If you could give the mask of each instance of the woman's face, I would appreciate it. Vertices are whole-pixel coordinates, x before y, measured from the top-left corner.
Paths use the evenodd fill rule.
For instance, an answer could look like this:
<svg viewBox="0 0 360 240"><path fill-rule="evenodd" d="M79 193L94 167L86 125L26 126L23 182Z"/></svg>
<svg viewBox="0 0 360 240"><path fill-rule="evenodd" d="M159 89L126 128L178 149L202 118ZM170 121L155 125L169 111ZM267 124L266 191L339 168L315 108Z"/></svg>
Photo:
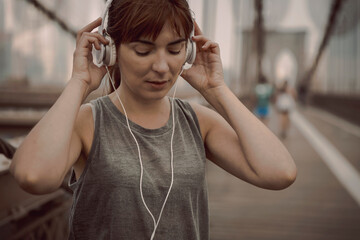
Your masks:
<svg viewBox="0 0 360 240"><path fill-rule="evenodd" d="M148 38L141 38L136 41L124 44L121 44L118 50L118 62L121 74L121 84L120 88L139 98L150 100L151 99L161 99L167 94L175 82L185 61L186 49L186 39L183 37L178 35L170 26L170 24L166 23L156 40L154 41Z"/></svg>

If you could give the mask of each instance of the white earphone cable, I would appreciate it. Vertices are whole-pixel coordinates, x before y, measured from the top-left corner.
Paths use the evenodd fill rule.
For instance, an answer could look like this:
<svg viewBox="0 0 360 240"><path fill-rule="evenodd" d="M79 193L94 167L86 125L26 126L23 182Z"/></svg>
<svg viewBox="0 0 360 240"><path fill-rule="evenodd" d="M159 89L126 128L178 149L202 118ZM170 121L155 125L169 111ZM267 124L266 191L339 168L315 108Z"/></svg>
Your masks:
<svg viewBox="0 0 360 240"><path fill-rule="evenodd" d="M107 71L108 76L113 87L116 95L121 105L125 115L128 129L134 140L137 146L141 172L140 173L140 183L139 185L141 198L144 205L146 209L150 215L153 221L154 225L154 229L153 231L150 239L153 240L155 235L156 230L160 221L163 211L173 185L174 179L173 149L173 140L175 129L174 104L174 100L177 88L177 82L176 80L173 96L171 100L172 121L172 125L173 129L172 128L171 143L171 182L166 196L159 214L158 220L156 221L154 216L147 205L144 198L142 188L143 176L143 172L144 170L142 161L140 148L137 140L130 127L130 126L126 110L116 90L113 79L112 78L107 66L105 66ZM179 75L182 73L183 69L182 69Z"/></svg>
<svg viewBox="0 0 360 240"><path fill-rule="evenodd" d="M166 203L173 185L174 179L174 175L173 152L173 140L175 129L175 122L174 111L175 113L174 106L174 100L177 88L177 80L175 83L175 87L172 99L171 101L172 107L171 106L172 112L172 126L173 126L171 138L171 181L168 192L165 199L159 215L158 220L154 229L153 233L151 237L151 240L154 238L156 230L160 221L161 216Z"/></svg>

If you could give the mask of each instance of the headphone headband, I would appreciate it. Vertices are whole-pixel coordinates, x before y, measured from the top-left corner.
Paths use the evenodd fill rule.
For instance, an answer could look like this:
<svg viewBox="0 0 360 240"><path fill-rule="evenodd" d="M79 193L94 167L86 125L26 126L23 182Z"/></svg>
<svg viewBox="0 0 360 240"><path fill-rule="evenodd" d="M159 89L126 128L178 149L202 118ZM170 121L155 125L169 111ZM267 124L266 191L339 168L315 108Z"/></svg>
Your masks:
<svg viewBox="0 0 360 240"><path fill-rule="evenodd" d="M105 22L107 26L107 19L106 17L107 15L112 2L113 2L113 0L109 0L107 1L106 2L106 3L104 11L102 15L102 22L98 29L98 32L101 32L102 35L103 30L106 30L105 24Z"/></svg>
<svg viewBox="0 0 360 240"><path fill-rule="evenodd" d="M93 48L93 53L94 63L99 67L104 66L113 66L116 61L116 49L115 42L106 31L108 20L107 16L108 16L109 9L113 1L114 0L107 0L104 11L102 15L102 23L98 28L98 32L102 35L108 40L109 40L109 44L107 45L100 44L101 49L99 50ZM191 32L190 37L187 42L186 56L184 66L186 63L191 65L195 61L196 55L196 44L191 40L194 35L194 14L190 9L190 13L193 20L193 28Z"/></svg>

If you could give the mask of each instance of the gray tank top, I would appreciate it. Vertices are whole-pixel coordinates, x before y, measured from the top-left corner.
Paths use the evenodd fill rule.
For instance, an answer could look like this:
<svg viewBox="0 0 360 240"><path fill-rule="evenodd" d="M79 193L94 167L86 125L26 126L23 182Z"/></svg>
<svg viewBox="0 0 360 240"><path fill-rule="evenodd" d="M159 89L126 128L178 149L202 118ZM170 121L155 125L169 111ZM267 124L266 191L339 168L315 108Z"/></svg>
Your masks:
<svg viewBox="0 0 360 240"><path fill-rule="evenodd" d="M126 118L111 101L107 95L91 102L93 109L95 124L94 138L84 171L77 182L73 171L69 184L73 191L73 203L70 214L70 239L98 240L103 239L150 239L154 224L141 199L139 183L140 179L140 163L138 157L137 147L127 127ZM205 151L196 114L188 103L176 98L174 103L175 119L175 132L173 142L174 164L174 183L160 220L154 239L160 240L179 239L209 239L208 201L205 174L205 164L206 160ZM143 181L143 195L147 205L157 220L171 181L170 154L170 143L172 131L172 117L169 117L167 124L159 129L146 129L130 121L130 126L139 144L144 168Z"/></svg>

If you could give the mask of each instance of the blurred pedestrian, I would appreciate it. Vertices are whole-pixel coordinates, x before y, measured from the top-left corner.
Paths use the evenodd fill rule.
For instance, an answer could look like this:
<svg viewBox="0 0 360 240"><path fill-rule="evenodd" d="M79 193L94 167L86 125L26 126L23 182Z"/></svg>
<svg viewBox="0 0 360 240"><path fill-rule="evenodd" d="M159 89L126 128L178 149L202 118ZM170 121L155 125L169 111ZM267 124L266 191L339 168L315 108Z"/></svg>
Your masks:
<svg viewBox="0 0 360 240"><path fill-rule="evenodd" d="M22 187L30 192L40 194L48 193L56 190L69 170L73 168L70 184L74 192L73 204L70 214L70 239L209 239L208 203L205 176L205 162L209 159L236 177L262 188L271 189L284 189L294 182L296 175L296 167L292 158L282 143L241 103L224 82L219 45L202 35L201 30L193 20L186 0L116 0L108 2L103 19L108 15L108 25L103 25L100 17L79 31L74 56L72 77L54 105L28 135L16 152L10 170ZM203 106L166 96L180 75L188 82L217 110L212 110ZM106 73L114 86L111 93L82 105L85 98L100 85L101 80ZM94 47L96 51L96 66L91 53ZM184 69L184 63L192 64L192 68ZM91 32L100 25L100 32Z"/></svg>
<svg viewBox="0 0 360 240"><path fill-rule="evenodd" d="M290 120L289 116L290 112L294 109L295 105L295 100L297 95L295 89L290 86L287 79L286 79L282 81L281 81L277 88L276 101L275 105L279 116L280 137L284 139L287 137L287 133L290 125Z"/></svg>
<svg viewBox="0 0 360 240"><path fill-rule="evenodd" d="M266 79L263 75L255 87L256 104L254 114L267 126L270 109L270 101L273 91L273 86L269 83L268 83Z"/></svg>

